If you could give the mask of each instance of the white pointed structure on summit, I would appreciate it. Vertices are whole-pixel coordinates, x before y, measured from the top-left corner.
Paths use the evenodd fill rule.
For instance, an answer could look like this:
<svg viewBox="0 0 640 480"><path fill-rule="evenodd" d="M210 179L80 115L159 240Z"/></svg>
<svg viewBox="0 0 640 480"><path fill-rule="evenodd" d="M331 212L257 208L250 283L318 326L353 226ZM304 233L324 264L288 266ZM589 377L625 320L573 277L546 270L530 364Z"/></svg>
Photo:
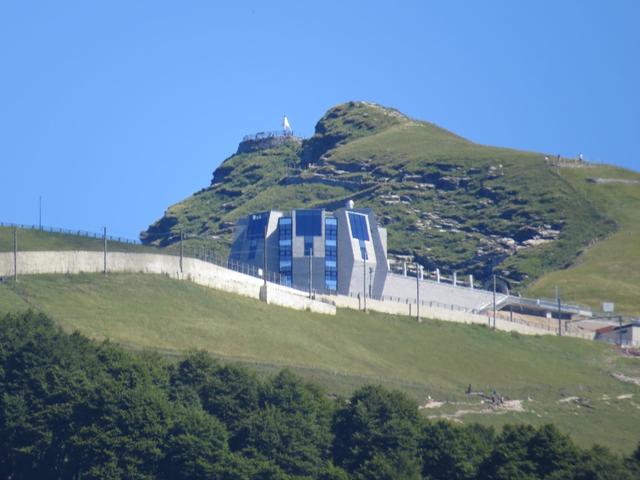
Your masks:
<svg viewBox="0 0 640 480"><path fill-rule="evenodd" d="M292 129L291 129L289 121L286 115L283 116L282 124L282 128L284 132L285 135L292 135Z"/></svg>

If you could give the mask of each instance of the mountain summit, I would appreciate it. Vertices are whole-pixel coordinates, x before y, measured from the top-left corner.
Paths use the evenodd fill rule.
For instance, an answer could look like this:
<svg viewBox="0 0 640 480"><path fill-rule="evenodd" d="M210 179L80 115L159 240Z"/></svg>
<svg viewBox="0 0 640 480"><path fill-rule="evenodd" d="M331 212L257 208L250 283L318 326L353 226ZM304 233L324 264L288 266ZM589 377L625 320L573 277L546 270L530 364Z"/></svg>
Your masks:
<svg viewBox="0 0 640 480"><path fill-rule="evenodd" d="M485 281L496 272L513 286L529 282L546 272L569 266L584 246L614 230L616 226L559 173L559 166L543 154L479 145L428 122L414 120L393 109L366 102L349 102L332 108L318 121L313 137L304 140L291 136L276 136L270 142L260 138L245 139L245 144L215 170L210 185L168 209L163 217L140 235L144 243L166 246L176 242L182 230L190 242L225 250L229 247L235 220L251 212L273 209L340 207L351 198L360 206L373 208L383 226L388 229L388 248L391 259L411 257L427 268L470 273Z"/></svg>

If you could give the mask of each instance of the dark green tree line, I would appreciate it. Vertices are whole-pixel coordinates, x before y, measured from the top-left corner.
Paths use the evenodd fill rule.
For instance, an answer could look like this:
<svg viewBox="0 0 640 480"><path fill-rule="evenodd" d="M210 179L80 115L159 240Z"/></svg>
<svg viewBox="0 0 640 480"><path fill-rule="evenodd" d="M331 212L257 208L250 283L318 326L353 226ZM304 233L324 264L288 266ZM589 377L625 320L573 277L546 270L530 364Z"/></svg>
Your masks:
<svg viewBox="0 0 640 480"><path fill-rule="evenodd" d="M285 370L263 381L243 367L222 364L204 352L194 352L173 363L150 353L134 354L108 342L96 343L78 334L67 335L43 315L28 313L0 318L0 479L234 479L405 479L454 480L533 479L622 480L640 478L640 447L629 458L622 458L599 446L583 450L551 425L536 428L526 425L506 426L501 433L478 425L460 426L445 422L429 422L419 415L415 404L402 393L368 385L358 390L347 400L332 400L318 387Z"/></svg>

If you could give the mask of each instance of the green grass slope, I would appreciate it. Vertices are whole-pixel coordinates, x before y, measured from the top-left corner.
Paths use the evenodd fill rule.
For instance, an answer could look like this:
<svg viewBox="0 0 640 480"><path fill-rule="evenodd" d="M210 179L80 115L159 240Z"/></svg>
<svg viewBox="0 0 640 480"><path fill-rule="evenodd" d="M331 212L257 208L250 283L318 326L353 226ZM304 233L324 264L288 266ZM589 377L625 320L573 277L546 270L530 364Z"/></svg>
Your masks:
<svg viewBox="0 0 640 480"><path fill-rule="evenodd" d="M163 217L141 235L146 243L165 246L177 240L182 229L193 243L206 243L223 251L230 245L233 223L248 212L297 207L342 207L347 199L354 199L357 206L373 208L388 231L388 248L392 255L413 255L429 269L441 268L475 274L476 278L487 280L495 271L509 280L514 287L524 286L545 273L572 265L580 251L591 242L612 232L615 225L544 160L544 154L484 146L467 140L430 123L413 120L392 109L364 102L351 102L331 108L318 122L315 135L300 145L296 143L231 156L217 168L211 185L168 209Z"/></svg>
<svg viewBox="0 0 640 480"><path fill-rule="evenodd" d="M541 154L478 145L447 133L429 124L407 123L347 144L334 152L325 163L340 168L357 159L368 159L362 167L373 176L377 172L384 172L385 177L399 179L403 181L387 182L366 198L365 204L374 208L388 228L390 251L415 254L424 264L466 269L481 278L491 272L492 263L500 264L497 270L512 281L538 277L544 272L570 264L582 246L612 228L610 222L588 203L583 201L545 162ZM557 240L516 250L504 248L501 239L508 238L528 240L536 235L535 229L560 230ZM408 199L405 203L385 204L389 194ZM436 187L424 190L421 185L430 180Z"/></svg>
<svg viewBox="0 0 640 480"><path fill-rule="evenodd" d="M18 249L23 251L62 250L77 250L100 251L104 249L103 240L100 236L95 238L77 234L61 233L19 228L18 231ZM159 249L149 246L109 240L108 243L108 249L112 251L135 252L157 252ZM13 251L14 247L14 228L10 227L0 227L0 251Z"/></svg>
<svg viewBox="0 0 640 480"><path fill-rule="evenodd" d="M557 284L561 290L562 295L575 301L600 308L603 301L612 301L616 303L616 311L629 315L640 315L640 174L623 169L607 166L594 166L596 167L562 169L559 174L599 210L616 223L615 233L587 248L575 264L569 268L544 275L527 290L527 294L533 296L551 296ZM625 181L635 181L639 183L595 183L589 178L619 179Z"/></svg>
<svg viewBox="0 0 640 480"><path fill-rule="evenodd" d="M610 375L616 371L640 378L639 363L619 357L610 346L570 338L530 337L490 331L486 328L430 321L418 324L408 318L340 310L336 316L319 315L270 306L254 300L211 290L159 276L123 275L23 276L17 285L10 283L0 284L0 313L29 307L46 312L68 331L78 330L91 337L112 340L134 348L156 349L171 355L195 348L205 349L223 358L250 363L263 370L289 365L304 375L324 383L334 392L346 393L361 384L374 382L405 389L423 403L428 394L435 399L455 402L425 411L428 415L457 415L462 422L477 421L498 426L507 422L522 421L536 424L554 422L585 446L598 441L619 451L630 452L637 442L640 429L639 403L640 387L619 382ZM464 390L470 382L476 390L495 390L511 398L523 400L523 412L482 413L487 407L465 397ZM570 396L582 397L581 403L559 401Z"/></svg>

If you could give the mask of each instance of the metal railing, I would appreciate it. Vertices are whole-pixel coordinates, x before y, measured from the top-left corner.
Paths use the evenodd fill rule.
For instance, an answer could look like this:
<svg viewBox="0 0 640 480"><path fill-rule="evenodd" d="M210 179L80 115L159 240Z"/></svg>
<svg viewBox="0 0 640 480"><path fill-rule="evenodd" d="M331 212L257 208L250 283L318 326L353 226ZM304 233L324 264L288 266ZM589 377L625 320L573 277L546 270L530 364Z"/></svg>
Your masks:
<svg viewBox="0 0 640 480"><path fill-rule="evenodd" d="M422 300L419 302L419 306L439 308L454 311L458 311L468 313L479 314L480 310L465 307L458 305L451 304L430 300ZM408 305L416 305L416 298L382 295L378 297L366 295L366 299L375 301L390 302ZM354 298L364 298L363 294L360 292L349 292L348 296Z"/></svg>
<svg viewBox="0 0 640 480"><path fill-rule="evenodd" d="M277 130L275 131L268 131L258 132L254 134L245 135L242 140L243 142L248 141L255 141L267 139L271 138L284 137L293 137L293 132L286 130Z"/></svg>
<svg viewBox="0 0 640 480"><path fill-rule="evenodd" d="M230 258L210 248L186 246L169 250L150 246L145 246L156 253L195 259L209 263L234 271L257 278L264 279L263 269L253 264L244 263ZM104 240L106 234L81 230L74 230L55 227L0 222L0 227L39 231L49 233L66 235L90 239ZM425 307L432 307L474 314L482 314L480 310L432 300L420 300L419 305ZM309 289L302 285L289 283L278 271L267 271L267 282L291 288L309 295ZM376 297L366 295L366 298L378 301L409 305L416 305L416 298L389 296L384 295ZM542 304L551 308L557 306L556 301L543 299L527 299L520 297L508 296L507 299L515 299L519 303L539 306ZM106 235L107 242L143 246L141 241L119 236ZM525 325L543 330L554 331L556 329L547 328L526 320L514 318L506 318L501 315L497 316L503 320ZM337 292L322 289L312 288L310 293L311 297L322 296L328 297L337 296ZM561 304L563 312L580 310L580 305ZM363 292L349 292L348 296L354 298L363 298ZM574 336L583 336L577 332L572 332ZM423 282L435 282L424 278ZM504 299L501 300L500 306L504 306ZM490 292L478 289L485 294ZM327 300L320 298L323 302Z"/></svg>

